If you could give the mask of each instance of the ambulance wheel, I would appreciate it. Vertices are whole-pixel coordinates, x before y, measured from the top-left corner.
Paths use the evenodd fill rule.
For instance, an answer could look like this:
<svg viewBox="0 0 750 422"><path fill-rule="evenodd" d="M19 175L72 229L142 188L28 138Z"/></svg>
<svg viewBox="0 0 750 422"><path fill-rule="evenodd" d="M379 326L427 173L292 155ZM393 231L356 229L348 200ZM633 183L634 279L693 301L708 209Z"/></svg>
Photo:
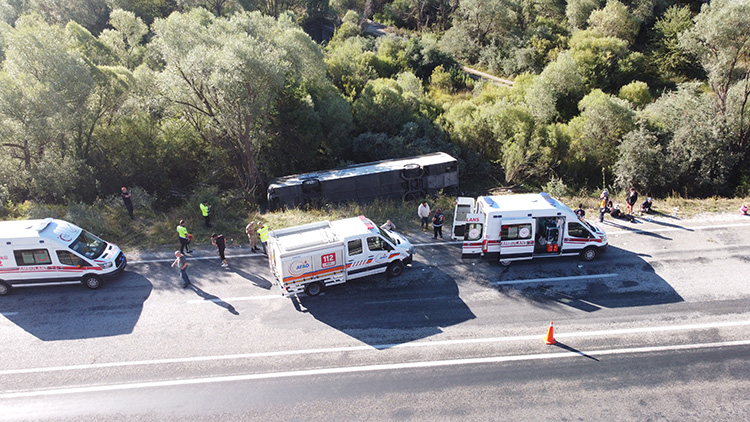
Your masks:
<svg viewBox="0 0 750 422"><path fill-rule="evenodd" d="M98 289L101 285L101 279L95 275L85 275L82 280L82 283L88 288L94 290L94 289Z"/></svg>
<svg viewBox="0 0 750 422"><path fill-rule="evenodd" d="M511 265L512 261L508 260L500 260L499 263L504 267L509 267Z"/></svg>
<svg viewBox="0 0 750 422"><path fill-rule="evenodd" d="M404 270L404 266L403 262L399 261L394 261L388 266L387 273L389 277L396 277L400 276L403 272Z"/></svg>
<svg viewBox="0 0 750 422"><path fill-rule="evenodd" d="M0 281L0 296L3 296L9 294L11 289L9 285L2 281Z"/></svg>
<svg viewBox="0 0 750 422"><path fill-rule="evenodd" d="M581 253L581 258L585 261L591 261L595 259L598 253L595 247L586 247Z"/></svg>
<svg viewBox="0 0 750 422"><path fill-rule="evenodd" d="M306 285L305 289L305 293L310 296L316 296L322 292L323 287L321 283L319 282L314 282Z"/></svg>

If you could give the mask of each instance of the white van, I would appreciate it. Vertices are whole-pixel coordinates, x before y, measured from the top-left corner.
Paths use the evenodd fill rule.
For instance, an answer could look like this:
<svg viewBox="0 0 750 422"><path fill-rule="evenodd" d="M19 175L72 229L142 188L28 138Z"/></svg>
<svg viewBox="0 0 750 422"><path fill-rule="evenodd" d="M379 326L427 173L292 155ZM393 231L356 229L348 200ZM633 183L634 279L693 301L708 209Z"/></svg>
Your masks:
<svg viewBox="0 0 750 422"><path fill-rule="evenodd" d="M483 196L476 199L464 197L457 198L451 237L456 240L463 240L462 257L479 257L497 259L502 265L507 266L513 261L548 257L571 256L579 255L584 261L591 261L607 249L608 242L606 233L598 227L579 217L566 205L546 193L493 196Z"/></svg>
<svg viewBox="0 0 750 422"><path fill-rule="evenodd" d="M42 220L0 221L0 295L7 295L14 286L82 283L90 289L96 289L101 285L102 279L119 274L126 267L126 258L117 246L107 242L71 223L61 220L49 218Z"/></svg>
<svg viewBox="0 0 750 422"><path fill-rule="evenodd" d="M268 248L270 268L277 284L286 296L295 295L304 292L311 296L319 294L325 286L344 283L348 280L385 272L392 277L398 276L403 272L405 264L412 263L414 249L408 240L398 233L379 228L372 221L362 216L330 222L326 221L278 230L269 232Z"/></svg>

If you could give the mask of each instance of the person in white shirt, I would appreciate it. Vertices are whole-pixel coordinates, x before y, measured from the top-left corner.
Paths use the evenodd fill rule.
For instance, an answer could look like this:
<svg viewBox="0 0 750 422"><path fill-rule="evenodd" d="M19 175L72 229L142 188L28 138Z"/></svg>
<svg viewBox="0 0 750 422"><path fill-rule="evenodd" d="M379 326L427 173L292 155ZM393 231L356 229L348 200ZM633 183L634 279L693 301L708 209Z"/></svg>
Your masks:
<svg viewBox="0 0 750 422"><path fill-rule="evenodd" d="M429 222L430 208L426 201L422 201L418 208L418 215L420 218L421 223L422 231L426 231L429 227Z"/></svg>

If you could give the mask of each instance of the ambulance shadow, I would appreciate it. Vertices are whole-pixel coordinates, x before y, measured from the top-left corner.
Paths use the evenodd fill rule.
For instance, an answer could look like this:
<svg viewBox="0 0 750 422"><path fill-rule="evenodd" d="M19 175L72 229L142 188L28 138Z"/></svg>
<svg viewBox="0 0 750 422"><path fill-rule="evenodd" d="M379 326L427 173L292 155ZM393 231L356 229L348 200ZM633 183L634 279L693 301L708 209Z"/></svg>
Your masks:
<svg viewBox="0 0 750 422"><path fill-rule="evenodd" d="M652 264L644 260L640 254L610 246L608 251L591 262L583 262L576 257L513 262L511 266L501 270L499 283L507 281L517 284L503 284L497 286L499 292L510 298L522 298L540 307L551 308L563 306L586 312L594 312L604 308L618 308L661 305L683 302L684 300L669 283L656 273L654 266L661 266L658 262ZM528 284L521 282L529 279Z"/></svg>
<svg viewBox="0 0 750 422"><path fill-rule="evenodd" d="M460 297L456 280L437 268L415 263L397 278L389 279L383 274L351 281L344 284L330 287L321 295L313 297L301 296L295 306L302 312L306 312L323 323L377 349L386 349L397 345L422 339L442 333L445 328L477 318ZM425 269L430 271L429 275L425 275Z"/></svg>
<svg viewBox="0 0 750 422"><path fill-rule="evenodd" d="M3 316L30 334L43 341L71 340L114 336L130 334L138 321L142 312L144 303L150 295L153 287L150 280L137 273L125 271L118 279L106 282L97 290L90 290L81 285L74 285L22 288L16 288L11 295L3 298Z"/></svg>

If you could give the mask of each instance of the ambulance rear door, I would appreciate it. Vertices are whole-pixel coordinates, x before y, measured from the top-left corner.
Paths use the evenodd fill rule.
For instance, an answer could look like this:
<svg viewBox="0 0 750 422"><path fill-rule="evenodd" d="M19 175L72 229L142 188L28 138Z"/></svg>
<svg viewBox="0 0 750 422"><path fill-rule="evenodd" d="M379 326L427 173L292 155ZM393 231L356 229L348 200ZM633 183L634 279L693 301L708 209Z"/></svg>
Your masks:
<svg viewBox="0 0 750 422"><path fill-rule="evenodd" d="M462 217L466 221L460 231L463 235L462 258L477 258L481 256L483 251L483 245L485 224L484 214L479 214L469 213Z"/></svg>
<svg viewBox="0 0 750 422"><path fill-rule="evenodd" d="M507 261L529 259L533 258L535 240L534 239L535 219L531 218L516 218L512 219L502 219L500 238L500 262Z"/></svg>
<svg viewBox="0 0 750 422"><path fill-rule="evenodd" d="M474 208L475 202L474 198L466 197L457 197L456 203L453 216L454 216L451 234L451 238L454 240L458 240L465 239L465 230L467 222L467 215L474 212Z"/></svg>

